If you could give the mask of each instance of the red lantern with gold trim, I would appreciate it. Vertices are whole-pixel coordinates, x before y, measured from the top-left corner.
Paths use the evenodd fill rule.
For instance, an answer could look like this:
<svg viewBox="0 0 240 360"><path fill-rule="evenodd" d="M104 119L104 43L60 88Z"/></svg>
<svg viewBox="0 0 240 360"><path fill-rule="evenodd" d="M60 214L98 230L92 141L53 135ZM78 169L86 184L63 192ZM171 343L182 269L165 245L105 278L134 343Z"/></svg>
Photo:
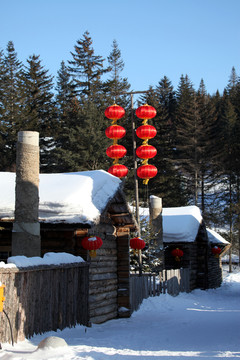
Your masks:
<svg viewBox="0 0 240 360"><path fill-rule="evenodd" d="M105 116L110 119L115 121L116 120L121 119L125 114L125 110L120 106L116 104L113 105L108 107L105 111Z"/></svg>
<svg viewBox="0 0 240 360"><path fill-rule="evenodd" d="M103 242L101 238L97 236L94 236L90 237L85 237L83 238L81 243L83 248L90 251L89 252L89 253L91 257L96 257L96 250L100 248L102 246Z"/></svg>
<svg viewBox="0 0 240 360"><path fill-rule="evenodd" d="M155 108L147 104L144 105L139 107L138 108L135 113L136 113L136 116L141 119L151 119L156 116L157 113Z"/></svg>
<svg viewBox="0 0 240 360"><path fill-rule="evenodd" d="M126 148L124 146L115 144L117 145L111 145L111 146L107 148L106 153L108 157L115 159L119 159L125 156L127 152Z"/></svg>
<svg viewBox="0 0 240 360"><path fill-rule="evenodd" d="M116 165L112 165L108 170L109 173L119 178L121 178L125 177L128 173L128 168L125 166L121 164L114 164Z"/></svg>
<svg viewBox="0 0 240 360"><path fill-rule="evenodd" d="M157 151L155 147L151 145L142 145L136 149L136 153L137 157L138 157L142 159L149 159L155 157L157 153Z"/></svg>
<svg viewBox="0 0 240 360"><path fill-rule="evenodd" d="M125 128L119 125L110 125L105 131L106 136L111 139L119 139L123 138L126 134L126 132Z"/></svg>
<svg viewBox="0 0 240 360"><path fill-rule="evenodd" d="M213 254L216 258L218 258L222 250L220 247L216 246L214 246L214 248L213 246L211 250Z"/></svg>
<svg viewBox="0 0 240 360"><path fill-rule="evenodd" d="M130 240L130 247L135 250L142 250L146 245L145 241L142 239L138 237L136 237L131 239Z"/></svg>
<svg viewBox="0 0 240 360"><path fill-rule="evenodd" d="M155 137L157 133L157 131L155 127L151 125L147 124L141 126L136 129L136 134L139 138L144 140L149 139L151 139Z"/></svg>
<svg viewBox="0 0 240 360"><path fill-rule="evenodd" d="M141 165L137 170L137 176L140 178L144 179L144 184L147 184L149 179L150 179L156 176L157 174L157 168L153 165L147 164L145 165Z"/></svg>
<svg viewBox="0 0 240 360"><path fill-rule="evenodd" d="M183 251L181 249L177 248L175 250L174 248L171 252L171 255L174 256L176 261L180 261L182 256L184 255Z"/></svg>

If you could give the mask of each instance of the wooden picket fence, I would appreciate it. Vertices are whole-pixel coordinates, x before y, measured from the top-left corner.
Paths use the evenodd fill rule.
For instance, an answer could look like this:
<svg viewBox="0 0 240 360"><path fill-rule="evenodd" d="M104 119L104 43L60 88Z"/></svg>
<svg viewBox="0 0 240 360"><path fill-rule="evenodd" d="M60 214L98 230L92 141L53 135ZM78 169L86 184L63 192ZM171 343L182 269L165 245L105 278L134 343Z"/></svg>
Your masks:
<svg viewBox="0 0 240 360"><path fill-rule="evenodd" d="M151 296L158 296L167 293L173 296L177 296L181 292L190 292L190 270L186 268L183 269L179 269L163 270L158 274L152 274L144 273L140 276L137 274L131 274L130 279L130 294L131 312L132 312L138 309L143 300Z"/></svg>
<svg viewBox="0 0 240 360"><path fill-rule="evenodd" d="M0 280L5 286L5 293L4 312L0 312L0 342L20 341L29 338L35 334L40 334L52 330L62 329L66 327L71 327L77 324L89 325L89 305L88 301L89 287L89 264L83 261L82 263L45 266L35 266L31 268L0 268Z"/></svg>

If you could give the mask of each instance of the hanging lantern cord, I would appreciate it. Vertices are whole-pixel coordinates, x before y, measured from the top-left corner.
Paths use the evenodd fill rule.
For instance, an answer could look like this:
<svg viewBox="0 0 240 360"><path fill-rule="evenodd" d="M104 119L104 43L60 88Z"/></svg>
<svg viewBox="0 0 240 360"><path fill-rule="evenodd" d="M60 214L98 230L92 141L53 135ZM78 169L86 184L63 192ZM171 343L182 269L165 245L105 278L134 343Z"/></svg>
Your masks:
<svg viewBox="0 0 240 360"><path fill-rule="evenodd" d="M150 179L147 179L143 181L145 181L147 180L147 183L145 183L146 187L145 185L145 196L144 194L145 199L144 203L147 205L145 206L149 208L149 202L148 195L149 191L148 186L148 180ZM144 182L142 183L144 184Z"/></svg>

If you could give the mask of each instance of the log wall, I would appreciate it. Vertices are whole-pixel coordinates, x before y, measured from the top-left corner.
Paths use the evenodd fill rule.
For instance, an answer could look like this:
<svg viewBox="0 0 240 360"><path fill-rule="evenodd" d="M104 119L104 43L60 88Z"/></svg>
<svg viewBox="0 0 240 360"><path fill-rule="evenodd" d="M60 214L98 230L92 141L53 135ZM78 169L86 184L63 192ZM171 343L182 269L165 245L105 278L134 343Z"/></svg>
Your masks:
<svg viewBox="0 0 240 360"><path fill-rule="evenodd" d="M90 321L94 323L100 323L119 317L128 317L131 315L129 293L129 281L130 277L129 270L130 263L129 252L129 240L130 236L128 228L121 227L117 228L109 224L101 224L95 228L95 233L103 239L103 245L97 252L97 256L91 260L90 269L89 295L90 317Z"/></svg>
<svg viewBox="0 0 240 360"><path fill-rule="evenodd" d="M212 253L209 257L208 264L208 282L209 288L216 288L221 286L222 280L222 267L221 258L219 257L215 257Z"/></svg>
<svg viewBox="0 0 240 360"><path fill-rule="evenodd" d="M5 286L5 295L4 310L8 316L13 330L13 342L21 341L34 335L49 331L61 330L66 327L71 327L77 324L89 326L88 290L89 272L89 265L86 262L74 264L66 264L59 266L38 266L31 268L0 268L0 280ZM0 315L1 320L0 333L0 342L11 342L11 335L9 323L3 311Z"/></svg>
<svg viewBox="0 0 240 360"><path fill-rule="evenodd" d="M117 272L117 247L115 231L116 230L111 224L100 224L91 230L96 235L101 237L103 241L103 244L101 248L97 250L97 257L90 259L89 280L89 297L90 319L91 323L102 323L110 319L116 318L118 314L117 297L117 289L118 285Z"/></svg>

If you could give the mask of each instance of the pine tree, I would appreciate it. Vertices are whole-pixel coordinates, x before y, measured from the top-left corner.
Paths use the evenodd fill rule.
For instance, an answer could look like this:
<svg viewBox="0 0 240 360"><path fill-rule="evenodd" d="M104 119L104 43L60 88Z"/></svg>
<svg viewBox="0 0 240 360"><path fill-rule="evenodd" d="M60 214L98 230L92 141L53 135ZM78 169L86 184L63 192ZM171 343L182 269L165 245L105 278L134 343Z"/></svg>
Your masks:
<svg viewBox="0 0 240 360"><path fill-rule="evenodd" d="M68 163L71 162L71 156L69 140L69 133L74 125L76 120L76 114L79 106L74 89L73 82L70 75L67 67L62 60L57 76L56 95L57 123L54 134L55 142L55 146L52 152L54 159L53 163L54 165L50 171L57 172L65 172L71 170Z"/></svg>
<svg viewBox="0 0 240 360"><path fill-rule="evenodd" d="M224 110L223 114L227 124L227 132L228 136L227 139L229 144L227 148L228 150L228 156L226 160L224 157L224 169L226 169L228 174L227 178L228 180L228 191L226 192L228 208L227 209L227 218L229 225L229 237L232 244L232 247L230 251L229 262L229 270L232 271L231 256L232 249L238 249L240 253L240 169L240 147L239 143L240 129L240 107L239 103L240 97L240 80L236 73L235 68L232 68L232 70L228 84L225 91L224 105Z"/></svg>
<svg viewBox="0 0 240 360"><path fill-rule="evenodd" d="M67 66L66 66L64 61L62 61L60 66L60 70L58 72L57 80L56 93L57 91L56 98L57 106L59 110L60 114L61 117L71 109L72 102L76 94L74 90L74 87L73 82L69 73Z"/></svg>
<svg viewBox="0 0 240 360"><path fill-rule="evenodd" d="M184 190L188 194L189 202L190 203L198 204L199 178L199 139L201 130L199 126L199 115L196 100L196 95L191 82L186 74L186 76L181 76L177 92L177 107L176 124L177 134L176 145L177 163L179 167L179 172L184 179L185 183Z"/></svg>
<svg viewBox="0 0 240 360"><path fill-rule="evenodd" d="M2 131L2 144L4 144L2 155L1 169L6 170L15 170L16 152L15 146L17 139L17 134L20 129L21 131L22 121L22 106L23 102L22 83L22 63L18 60L14 45L12 41L9 41L7 46L6 55L4 58L1 68L1 113L2 119L1 123Z"/></svg>
<svg viewBox="0 0 240 360"><path fill-rule="evenodd" d="M233 104L233 105L238 106L238 103L236 102L237 92L237 88L239 84L239 78L236 72L235 67L232 67L231 73L229 79L228 84L225 90L228 95L230 100Z"/></svg>
<svg viewBox="0 0 240 360"><path fill-rule="evenodd" d="M116 40L114 40L112 46L112 50L108 58L109 67L110 71L109 73L110 75L110 79L105 83L106 89L106 94L107 98L110 95L112 101L113 98L116 103L120 103L122 104L126 102L126 95L122 94L125 92L128 92L130 88L130 84L128 82L127 78L122 78L121 74L124 69L125 64L124 63L121 56L121 52L118 47L118 45ZM128 99L128 103L124 105L129 105L130 101Z"/></svg>
<svg viewBox="0 0 240 360"><path fill-rule="evenodd" d="M196 95L197 107L199 115L199 125L198 123L199 131L198 142L199 154L198 158L199 166L199 193L201 197L201 202L199 202L200 207L205 220L206 222L207 216L207 211L206 206L209 202L207 195L214 181L212 170L212 162L209 156L215 143L211 144L211 137L216 119L216 111L210 96L207 93L205 85L203 79L202 79L198 90Z"/></svg>
<svg viewBox="0 0 240 360"><path fill-rule="evenodd" d="M4 93L5 73L6 72L4 64L4 54L2 50L0 52L0 144L1 160L0 169L1 171L5 170L8 162L7 160L6 153L6 147L5 147L7 135L7 131L4 120L4 106L3 101Z"/></svg>
<svg viewBox="0 0 240 360"><path fill-rule="evenodd" d="M85 32L82 40L78 40L75 48L75 52L71 52L73 59L69 64L68 68L62 67L61 71L58 75L58 99L63 103L63 97L65 104L65 113L64 118L61 114L61 132L58 139L59 144L57 148L58 157L61 159L61 164L63 171L79 171L106 168L106 156L105 151L107 147L107 140L105 136L104 108L103 91L103 82L101 78L104 73L110 69L103 69L104 58L95 55L92 45L92 40L88 32ZM63 87L68 88L68 95L63 94Z"/></svg>
<svg viewBox="0 0 240 360"><path fill-rule="evenodd" d="M45 70L41 63L40 56L32 55L27 60L27 65L24 70L24 89L25 93L24 114L25 120L22 130L34 131L38 131L40 137L41 157L40 162L42 171L47 171L47 168L51 166L51 149L54 145L54 135L56 124L56 111L53 99L53 77L48 74L48 70Z"/></svg>
<svg viewBox="0 0 240 360"><path fill-rule="evenodd" d="M105 69L103 65L104 59L100 56L94 54L94 50L92 46L92 40L88 31L83 34L83 39L78 40L74 48L75 52L71 52L73 60L68 61L69 65L69 71L72 76L77 93L80 96L87 96L88 99L94 99L99 90L99 87L101 87L101 82L100 80L102 75L110 71L110 67Z"/></svg>

